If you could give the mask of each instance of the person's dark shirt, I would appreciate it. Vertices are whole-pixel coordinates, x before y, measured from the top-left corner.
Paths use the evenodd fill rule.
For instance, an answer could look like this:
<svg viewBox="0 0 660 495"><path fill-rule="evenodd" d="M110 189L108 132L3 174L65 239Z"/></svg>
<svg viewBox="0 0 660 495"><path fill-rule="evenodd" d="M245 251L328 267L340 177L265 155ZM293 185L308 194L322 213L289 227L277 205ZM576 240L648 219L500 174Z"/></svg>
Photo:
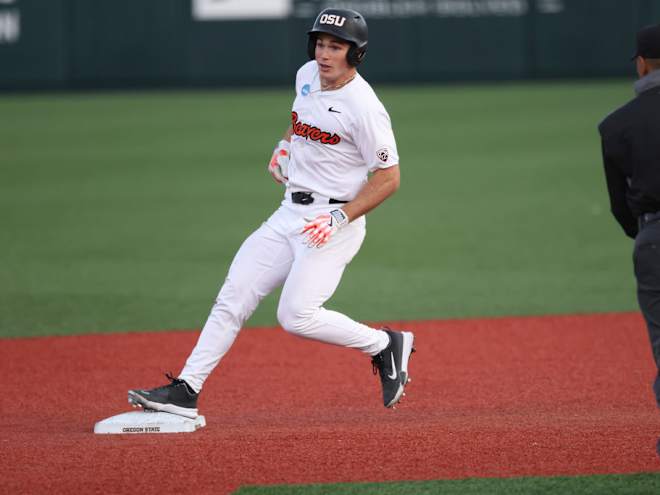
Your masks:
<svg viewBox="0 0 660 495"><path fill-rule="evenodd" d="M627 235L633 238L637 235L638 229L637 219L642 213L660 212L660 71L655 71L645 76L651 80L650 87L642 91L638 96L610 114L601 122L598 128L601 136L603 160L612 213Z"/></svg>

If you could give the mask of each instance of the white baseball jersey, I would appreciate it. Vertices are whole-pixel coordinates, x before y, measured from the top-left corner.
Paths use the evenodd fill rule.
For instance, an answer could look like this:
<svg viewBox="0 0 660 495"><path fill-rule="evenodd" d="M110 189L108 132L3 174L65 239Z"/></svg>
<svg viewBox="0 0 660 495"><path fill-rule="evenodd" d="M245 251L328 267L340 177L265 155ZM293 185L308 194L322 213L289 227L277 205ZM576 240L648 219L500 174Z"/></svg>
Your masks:
<svg viewBox="0 0 660 495"><path fill-rule="evenodd" d="M399 157L389 115L369 84L358 73L350 83L336 90L321 91L317 61L309 61L298 70L296 78L296 96L292 110L293 134L291 140L290 159L288 171L288 191L301 191L314 192L329 198L348 201L353 199L368 179L368 172L399 164Z"/></svg>

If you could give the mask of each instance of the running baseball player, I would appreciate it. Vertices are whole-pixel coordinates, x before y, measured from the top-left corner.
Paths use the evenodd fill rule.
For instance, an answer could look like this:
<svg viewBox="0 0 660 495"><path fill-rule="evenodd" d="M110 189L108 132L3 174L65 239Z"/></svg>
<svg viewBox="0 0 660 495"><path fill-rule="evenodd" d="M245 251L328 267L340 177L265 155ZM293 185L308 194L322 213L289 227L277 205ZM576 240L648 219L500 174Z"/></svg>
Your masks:
<svg viewBox="0 0 660 495"><path fill-rule="evenodd" d="M273 153L267 168L275 180L285 186L284 200L265 223L245 240L235 257L196 345L178 377L168 376L170 384L149 390L129 390L129 403L147 409L172 413L195 419L198 414L197 401L206 379L231 347L241 328L263 298L278 287L283 286L277 312L278 321L285 330L299 336L358 350L372 357L374 373L380 373L384 406L390 408L399 402L409 381L408 366L414 340L413 333L371 328L342 314L323 307L336 290L345 268L358 251L365 237L365 214L380 204L399 188L399 159L389 116L369 84L355 69L363 61L367 49L368 33L366 21L358 12L346 9L326 9L319 14L308 34L308 53L310 60L298 70L295 85L296 95L291 114L291 123Z"/></svg>

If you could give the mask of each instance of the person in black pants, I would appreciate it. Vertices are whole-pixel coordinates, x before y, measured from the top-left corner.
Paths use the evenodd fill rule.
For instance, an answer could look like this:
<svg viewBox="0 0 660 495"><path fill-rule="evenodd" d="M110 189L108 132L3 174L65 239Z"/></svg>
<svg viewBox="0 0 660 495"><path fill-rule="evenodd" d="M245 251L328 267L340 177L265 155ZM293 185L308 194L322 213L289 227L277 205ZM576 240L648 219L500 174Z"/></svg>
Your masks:
<svg viewBox="0 0 660 495"><path fill-rule="evenodd" d="M637 47L634 57L639 78L634 85L636 97L607 116L599 125L604 166L612 213L627 235L635 240L633 257L639 306L647 324L653 355L658 370L653 386L658 407L660 407L660 24L641 29L637 34Z"/></svg>

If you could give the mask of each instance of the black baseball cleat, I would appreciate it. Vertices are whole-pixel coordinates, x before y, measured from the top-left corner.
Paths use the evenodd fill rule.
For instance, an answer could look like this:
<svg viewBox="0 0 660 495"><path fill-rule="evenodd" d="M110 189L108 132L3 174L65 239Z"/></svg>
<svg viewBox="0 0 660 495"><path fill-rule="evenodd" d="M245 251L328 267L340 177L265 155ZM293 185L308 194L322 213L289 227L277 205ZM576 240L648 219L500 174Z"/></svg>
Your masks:
<svg viewBox="0 0 660 495"><path fill-rule="evenodd" d="M149 390L128 390L128 402L135 406L140 406L147 410L166 412L194 419L198 417L197 401L199 394L194 392L185 381L174 377L169 373L165 375L171 382L170 384Z"/></svg>
<svg viewBox="0 0 660 495"><path fill-rule="evenodd" d="M382 351L378 354L372 357L373 374L379 373L383 391L383 401L385 407L390 408L396 405L400 400L404 392L404 388L410 380L408 374L408 364L411 353L414 352L413 344L414 342L414 336L412 332L396 332L384 327L384 330L390 338L390 344Z"/></svg>

